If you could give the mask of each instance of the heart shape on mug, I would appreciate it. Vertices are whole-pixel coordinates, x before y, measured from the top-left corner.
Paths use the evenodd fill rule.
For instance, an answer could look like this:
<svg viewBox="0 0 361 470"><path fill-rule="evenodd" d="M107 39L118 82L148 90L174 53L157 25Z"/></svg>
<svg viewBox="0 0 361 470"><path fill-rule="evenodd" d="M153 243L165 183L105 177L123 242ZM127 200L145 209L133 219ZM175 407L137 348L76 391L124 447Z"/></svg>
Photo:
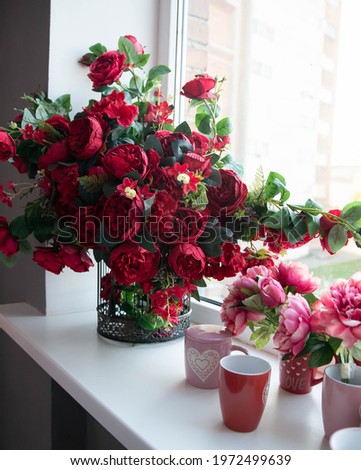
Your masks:
<svg viewBox="0 0 361 470"><path fill-rule="evenodd" d="M189 348L187 352L187 360L191 368L196 375L204 382L217 368L220 360L220 356L218 352L214 350L208 350L201 353L197 349L193 348Z"/></svg>

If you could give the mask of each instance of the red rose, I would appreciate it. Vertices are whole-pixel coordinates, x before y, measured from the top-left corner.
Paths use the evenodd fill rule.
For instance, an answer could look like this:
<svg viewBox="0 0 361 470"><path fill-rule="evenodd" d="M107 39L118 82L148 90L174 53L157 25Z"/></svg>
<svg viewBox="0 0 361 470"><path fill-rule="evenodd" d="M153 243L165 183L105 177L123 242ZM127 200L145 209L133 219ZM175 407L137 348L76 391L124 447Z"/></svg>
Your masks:
<svg viewBox="0 0 361 470"><path fill-rule="evenodd" d="M332 228L338 223L336 219L332 218L332 214L336 216L336 217L340 217L342 211L338 209L334 209L329 211L330 216L323 215L320 219L320 241L321 247L325 250L330 254L336 254L331 249L329 245L329 235ZM349 232L347 232L348 238L352 238L352 234ZM346 244L349 243L347 239Z"/></svg>
<svg viewBox="0 0 361 470"><path fill-rule="evenodd" d="M106 231L113 239L121 241L132 239L141 229L143 221L144 204L142 198L137 194L132 200L118 192L114 192L107 200L104 206L103 213L104 226Z"/></svg>
<svg viewBox="0 0 361 470"><path fill-rule="evenodd" d="M90 72L88 76L93 83L93 88L98 88L110 84L114 83L121 75L125 67L126 58L125 54L121 53L118 51L108 51L99 56L90 66Z"/></svg>
<svg viewBox="0 0 361 470"><path fill-rule="evenodd" d="M136 243L128 241L121 244L113 250L110 255L109 264L113 274L117 282L122 285L131 285L136 282L142 283L150 280L156 275L160 260L160 253L158 248L156 252L151 252L146 250Z"/></svg>
<svg viewBox="0 0 361 470"><path fill-rule="evenodd" d="M218 96L214 93L209 92L214 88L216 84L216 80L207 74L197 76L192 80L186 83L183 87L180 93L184 96L190 99L200 99L215 98Z"/></svg>
<svg viewBox="0 0 361 470"><path fill-rule="evenodd" d="M220 186L212 186L208 188L207 194L209 202L208 207L213 215L217 216L221 213L229 215L240 209L244 209L244 204L247 194L247 186L243 183L238 175L233 170L221 169L218 171L220 171L222 182Z"/></svg>
<svg viewBox="0 0 361 470"><path fill-rule="evenodd" d="M61 249L59 253L60 258L64 264L66 266L76 272L85 272L89 271L89 268L93 266L93 263L86 251L86 250L78 246L70 245L66 245L62 244Z"/></svg>
<svg viewBox="0 0 361 470"><path fill-rule="evenodd" d="M0 216L0 251L6 256L10 258L16 254L19 250L19 244L16 238L11 234L8 223L5 217Z"/></svg>
<svg viewBox="0 0 361 470"><path fill-rule="evenodd" d="M189 243L193 243L200 237L204 230L208 218L202 213L190 208L180 208L172 214L155 217L150 216L148 220L150 233L156 235L161 242L168 244Z"/></svg>
<svg viewBox="0 0 361 470"><path fill-rule="evenodd" d="M107 151L102 161L103 166L108 173L118 179L122 178L127 174L136 170L143 179L148 169L148 158L146 153L140 146L131 144L124 144L114 147Z"/></svg>
<svg viewBox="0 0 361 470"><path fill-rule="evenodd" d="M124 37L131 41L133 43L135 50L138 54L144 54L144 50L143 47L134 36L130 35L125 35Z"/></svg>
<svg viewBox="0 0 361 470"><path fill-rule="evenodd" d="M37 262L42 268L55 274L60 274L65 266L63 261L59 253L59 251L52 248L38 247L34 252L32 257L33 261Z"/></svg>
<svg viewBox="0 0 361 470"><path fill-rule="evenodd" d="M168 264L177 276L187 279L198 280L202 279L206 263L206 258L204 252L196 245L186 243L177 245L171 250L168 256Z"/></svg>
<svg viewBox="0 0 361 470"><path fill-rule="evenodd" d="M88 114L93 116L105 114L108 118L112 119L116 119L119 124L125 127L129 127L134 121L139 114L139 110L138 106L134 105L129 105L126 103L124 93L114 90L111 94L106 96L98 102L94 102L90 110L85 110Z"/></svg>
<svg viewBox="0 0 361 470"><path fill-rule="evenodd" d="M104 142L104 137L102 127L98 120L90 116L88 117L74 120L70 123L69 128L68 144L71 154L76 158L83 160L87 160L94 156L98 152L102 149Z"/></svg>
<svg viewBox="0 0 361 470"><path fill-rule="evenodd" d="M70 160L70 156L68 147L67 138L62 140L54 143L50 145L46 152L40 157L38 165L39 169L44 169L59 162L66 162Z"/></svg>
<svg viewBox="0 0 361 470"><path fill-rule="evenodd" d="M11 136L6 132L2 130L0 130L0 161L6 161L10 158L14 157L16 153L16 146L15 142Z"/></svg>

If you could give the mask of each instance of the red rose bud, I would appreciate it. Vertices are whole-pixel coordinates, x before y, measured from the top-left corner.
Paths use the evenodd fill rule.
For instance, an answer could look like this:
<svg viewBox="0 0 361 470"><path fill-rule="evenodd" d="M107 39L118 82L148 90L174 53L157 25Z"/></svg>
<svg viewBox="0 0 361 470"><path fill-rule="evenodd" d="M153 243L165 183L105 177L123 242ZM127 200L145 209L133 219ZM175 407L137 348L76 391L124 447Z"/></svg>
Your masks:
<svg viewBox="0 0 361 470"><path fill-rule="evenodd" d="M14 157L16 153L16 145L14 140L13 139L6 131L0 130L0 161L6 161L10 158Z"/></svg>
<svg viewBox="0 0 361 470"><path fill-rule="evenodd" d="M60 162L66 162L70 160L70 156L67 141L66 139L61 140L61 141L53 143L44 154L40 157L38 165L39 169L44 169L50 166Z"/></svg>
<svg viewBox="0 0 361 470"><path fill-rule="evenodd" d="M144 50L143 47L134 36L130 35L125 35L124 37L131 41L133 43L135 50L138 54L144 54Z"/></svg>
<svg viewBox="0 0 361 470"><path fill-rule="evenodd" d="M218 96L214 93L209 92L214 88L216 84L216 80L207 74L203 74L198 76L184 85L180 94L190 99L202 99L215 98Z"/></svg>
<svg viewBox="0 0 361 470"><path fill-rule="evenodd" d="M337 209L334 209L329 211L330 216L323 215L320 219L320 241L321 247L325 250L330 254L335 254L330 247L329 242L329 234L332 228L338 223L336 219L332 218L332 214L338 217L341 215L341 210ZM352 238L352 234L348 231L347 234L348 238ZM346 240L346 245L348 242Z"/></svg>
<svg viewBox="0 0 361 470"><path fill-rule="evenodd" d="M190 171L197 171L201 173L207 168L210 166L210 160L204 157L203 156L193 152L187 152L183 159L183 163L187 164Z"/></svg>
<svg viewBox="0 0 361 470"><path fill-rule="evenodd" d="M17 238L12 235L10 231L8 223L5 217L0 216L0 251L6 256L10 258L16 254L19 250L19 244Z"/></svg>
<svg viewBox="0 0 361 470"><path fill-rule="evenodd" d="M90 72L88 76L93 83L93 88L97 89L103 86L114 83L121 75L125 67L126 58L125 54L121 53L118 51L108 51L97 57L97 58L90 66Z"/></svg>

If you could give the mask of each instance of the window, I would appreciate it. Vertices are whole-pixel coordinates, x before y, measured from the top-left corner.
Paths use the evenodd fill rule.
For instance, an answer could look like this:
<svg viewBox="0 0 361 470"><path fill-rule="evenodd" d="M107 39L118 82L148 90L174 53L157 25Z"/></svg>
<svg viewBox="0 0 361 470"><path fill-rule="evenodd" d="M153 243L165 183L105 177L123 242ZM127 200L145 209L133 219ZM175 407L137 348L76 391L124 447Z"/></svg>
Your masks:
<svg viewBox="0 0 361 470"><path fill-rule="evenodd" d="M233 157L243 165L245 183L250 185L259 165L266 175L272 170L283 174L291 191L291 201L303 203L308 197L314 198L326 209L341 208L348 202L361 199L361 167L358 162L361 151L357 114L361 101L359 89L361 74L361 61L352 51L360 36L357 20L361 11L359 0L335 1L314 0L307 2L300 0L289 2L282 0L188 0L187 30L186 81L198 73L207 72L211 75L227 78L221 100L222 116L230 116L234 126L231 151ZM361 268L361 255L353 242L333 257L322 251L317 240L307 246L289 252L289 257L302 259L324 281L323 288L335 277L347 277ZM203 295L220 301L227 293L226 284L230 283L229 279L224 282L210 282ZM191 118L191 111L186 108L187 119Z"/></svg>

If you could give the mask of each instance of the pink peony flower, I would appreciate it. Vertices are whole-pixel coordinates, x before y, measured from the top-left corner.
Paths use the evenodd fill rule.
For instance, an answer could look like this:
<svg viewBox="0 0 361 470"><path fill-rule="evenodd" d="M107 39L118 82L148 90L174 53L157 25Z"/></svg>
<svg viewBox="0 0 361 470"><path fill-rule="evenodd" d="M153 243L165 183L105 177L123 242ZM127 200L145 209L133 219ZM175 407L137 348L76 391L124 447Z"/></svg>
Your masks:
<svg viewBox="0 0 361 470"><path fill-rule="evenodd" d="M313 273L310 273L308 267L303 263L295 261L287 263L281 262L274 269L274 278L284 287L289 287L292 293L297 293L304 294L312 292L316 290L320 283L320 279L313 276Z"/></svg>
<svg viewBox="0 0 361 470"><path fill-rule="evenodd" d="M264 314L254 310L252 310L243 303L244 300L254 295L258 294L258 286L256 281L245 276L237 278L229 289L229 295L224 300L222 304L220 316L226 327L234 335L239 335L244 331L247 325L247 321L259 322L265 318Z"/></svg>
<svg viewBox="0 0 361 470"><path fill-rule="evenodd" d="M324 332L331 336L342 338L343 341L342 346L346 348L352 347L357 341L361 339L361 271L353 275L348 281L341 279L334 281L330 287L328 292L321 294L320 300L315 303L313 307L314 312L311 318L311 330L315 332Z"/></svg>
<svg viewBox="0 0 361 470"><path fill-rule="evenodd" d="M289 294L287 303L280 309L280 316L279 327L274 336L274 342L276 349L283 353L291 353L295 356L301 352L304 346L310 331L310 321L311 311L308 303L301 295L297 294L293 295Z"/></svg>
<svg viewBox="0 0 361 470"><path fill-rule="evenodd" d="M258 284L260 294L262 301L265 305L265 306L269 308L273 308L277 307L285 302L287 297L285 292L283 288L279 282L274 279L270 277L260 277Z"/></svg>

